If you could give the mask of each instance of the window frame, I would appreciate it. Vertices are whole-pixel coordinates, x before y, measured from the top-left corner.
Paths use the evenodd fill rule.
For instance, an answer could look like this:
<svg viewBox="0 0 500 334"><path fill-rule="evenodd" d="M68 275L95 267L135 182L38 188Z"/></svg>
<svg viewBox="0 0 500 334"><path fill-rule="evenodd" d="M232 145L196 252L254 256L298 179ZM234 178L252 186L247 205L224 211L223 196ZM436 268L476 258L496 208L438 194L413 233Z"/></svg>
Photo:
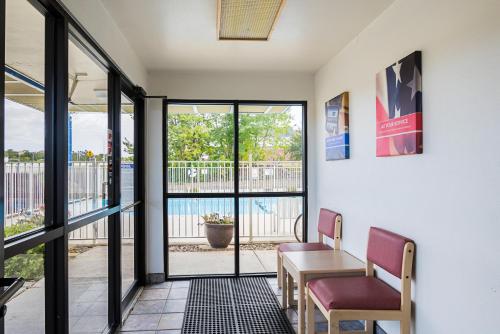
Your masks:
<svg viewBox="0 0 500 334"><path fill-rule="evenodd" d="M163 236L164 272L166 279L175 280L187 279L199 277L228 277L251 276L275 276L275 273L240 273L239 199L244 198L275 197L302 197L303 218L302 233L304 242L307 242L308 211L307 146L307 100L222 100L200 99L170 99L164 96L162 106L162 166L163 188ZM233 192L168 193L168 186L168 122L168 108L169 104L186 105L200 104L211 105L232 105L233 109L234 131L233 137L234 165L233 169L234 181ZM240 192L239 187L239 105L263 105L267 106L280 105L296 105L302 107L302 187L302 191L272 192ZM169 246L168 223L168 200L176 198L230 198L234 199L234 269L234 274L169 275Z"/></svg>
<svg viewBox="0 0 500 334"><path fill-rule="evenodd" d="M145 241L144 170L144 121L146 92L140 87L135 85L104 50L72 15L65 6L56 0L26 0L45 17L45 211L45 226L4 240L4 216L0 216L0 275L4 275L4 261L41 244L45 244L45 259L44 263L45 283L45 333L69 333L68 270L68 240L70 232L108 216L109 227L108 278L109 294L108 331L112 333L121 323L123 310L145 282L144 245ZM120 95L125 90L135 105L135 115L134 124L137 147L136 161L137 171L134 176L136 223L135 267L136 277L134 284L122 300L121 293L120 250L120 182L119 178L120 154L120 141L113 140L113 181L108 190L110 198L107 207L68 219L68 155L68 121L68 44L69 38L76 40L82 49L108 71L108 103L109 127L113 133L113 138L120 138ZM5 92L5 83L2 79L0 86L1 101L0 106L0 158L4 162ZM0 1L0 61L5 62L5 22L6 14L5 1ZM3 162L0 169L0 209L3 209L5 185L3 176L5 171ZM0 325L0 334L5 332L3 320ZM1 71L5 76L5 65Z"/></svg>

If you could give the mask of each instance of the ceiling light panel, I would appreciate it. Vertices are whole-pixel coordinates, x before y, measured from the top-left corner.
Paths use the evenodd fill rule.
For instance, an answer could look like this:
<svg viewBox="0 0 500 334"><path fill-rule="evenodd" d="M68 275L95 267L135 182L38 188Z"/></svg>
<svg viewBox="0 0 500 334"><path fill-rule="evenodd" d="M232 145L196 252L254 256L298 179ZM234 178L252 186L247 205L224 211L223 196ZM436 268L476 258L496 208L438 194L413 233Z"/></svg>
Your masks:
<svg viewBox="0 0 500 334"><path fill-rule="evenodd" d="M218 0L218 9L217 30L219 40L243 40L264 41L268 40L286 0Z"/></svg>

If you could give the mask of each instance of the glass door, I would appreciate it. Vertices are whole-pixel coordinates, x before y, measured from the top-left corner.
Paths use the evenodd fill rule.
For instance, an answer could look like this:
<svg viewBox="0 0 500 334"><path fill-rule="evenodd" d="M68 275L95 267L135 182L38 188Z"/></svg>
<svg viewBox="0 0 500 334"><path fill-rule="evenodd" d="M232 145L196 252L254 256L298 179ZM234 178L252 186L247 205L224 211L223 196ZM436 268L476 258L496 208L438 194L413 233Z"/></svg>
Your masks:
<svg viewBox="0 0 500 334"><path fill-rule="evenodd" d="M304 212L304 138L303 134L304 114L304 105L287 104L253 103L240 103L238 110L239 132L239 220L240 270L241 274L276 272L276 248L279 243L295 241L295 222L298 216Z"/></svg>
<svg viewBox="0 0 500 334"><path fill-rule="evenodd" d="M164 225L167 232L165 264L169 276L262 274L276 272L276 250L277 243L295 241L295 235L302 239L302 228L296 228L295 223L306 207L305 179L305 103L245 102L207 102L179 100L169 100L165 105L164 115L165 193Z"/></svg>
<svg viewBox="0 0 500 334"><path fill-rule="evenodd" d="M166 227L168 231L167 246L167 261L170 276L210 275L230 275L235 273L234 218L235 167L234 158L234 108L233 104L191 103L169 103L167 107L165 118L167 138L166 167Z"/></svg>

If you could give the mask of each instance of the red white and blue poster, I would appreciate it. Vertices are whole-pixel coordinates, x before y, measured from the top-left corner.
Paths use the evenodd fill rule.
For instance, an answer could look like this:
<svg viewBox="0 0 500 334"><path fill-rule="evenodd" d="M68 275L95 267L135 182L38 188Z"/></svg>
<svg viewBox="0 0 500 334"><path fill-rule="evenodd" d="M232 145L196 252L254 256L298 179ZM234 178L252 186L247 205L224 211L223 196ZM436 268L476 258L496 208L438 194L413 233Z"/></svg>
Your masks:
<svg viewBox="0 0 500 334"><path fill-rule="evenodd" d="M326 153L326 161L336 160L349 159L350 152L349 149L349 102L348 93L345 92L325 103L326 128L327 136L325 141Z"/></svg>
<svg viewBox="0 0 500 334"><path fill-rule="evenodd" d="M418 154L423 153L422 120L422 80L421 51L416 51L380 72L376 76L376 153L376 157Z"/></svg>

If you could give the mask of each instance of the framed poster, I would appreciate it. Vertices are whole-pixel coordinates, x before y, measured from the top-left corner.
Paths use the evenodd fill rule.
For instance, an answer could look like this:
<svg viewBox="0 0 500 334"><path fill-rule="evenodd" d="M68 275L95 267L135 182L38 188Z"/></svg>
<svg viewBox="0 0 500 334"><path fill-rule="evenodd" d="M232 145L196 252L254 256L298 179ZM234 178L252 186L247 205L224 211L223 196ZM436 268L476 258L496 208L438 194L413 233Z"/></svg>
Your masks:
<svg viewBox="0 0 500 334"><path fill-rule="evenodd" d="M349 97L347 92L345 92L325 103L325 124L327 135L325 142L326 154L326 161L336 160L349 159L350 152L349 147Z"/></svg>
<svg viewBox="0 0 500 334"><path fill-rule="evenodd" d="M416 51L380 72L376 76L376 157L418 154L423 153L422 108L422 80L421 51Z"/></svg>

